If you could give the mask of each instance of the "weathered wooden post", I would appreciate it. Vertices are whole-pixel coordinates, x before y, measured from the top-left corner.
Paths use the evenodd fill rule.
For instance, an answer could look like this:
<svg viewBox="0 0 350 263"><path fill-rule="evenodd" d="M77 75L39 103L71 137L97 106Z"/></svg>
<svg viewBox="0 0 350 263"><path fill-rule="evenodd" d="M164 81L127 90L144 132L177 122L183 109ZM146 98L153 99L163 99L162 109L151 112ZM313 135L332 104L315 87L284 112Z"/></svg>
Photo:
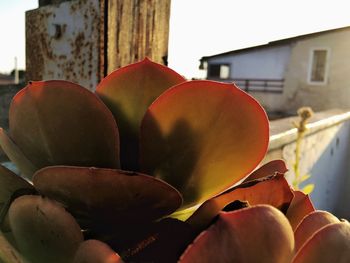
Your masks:
<svg viewBox="0 0 350 263"><path fill-rule="evenodd" d="M98 82L108 73L124 65L140 60L146 56L157 62L165 64L167 56L170 7L170 0L39 0L39 8L26 12L26 58L27 80L58 79L64 79L76 82L91 90L95 88Z"/></svg>

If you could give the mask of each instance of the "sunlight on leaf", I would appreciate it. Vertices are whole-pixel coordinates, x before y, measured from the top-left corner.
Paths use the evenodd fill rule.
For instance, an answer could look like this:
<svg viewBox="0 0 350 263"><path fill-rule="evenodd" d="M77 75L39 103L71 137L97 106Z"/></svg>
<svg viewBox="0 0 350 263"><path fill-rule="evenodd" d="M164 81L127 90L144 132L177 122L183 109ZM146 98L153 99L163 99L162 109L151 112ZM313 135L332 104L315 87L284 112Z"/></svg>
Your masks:
<svg viewBox="0 0 350 263"><path fill-rule="evenodd" d="M311 177L311 174L307 174L303 175L300 179L300 182L303 182L307 180Z"/></svg>
<svg viewBox="0 0 350 263"><path fill-rule="evenodd" d="M313 184L309 184L305 186L300 190L306 194L310 194L314 189L315 185Z"/></svg>
<svg viewBox="0 0 350 263"><path fill-rule="evenodd" d="M161 95L150 107L143 120L141 128L141 137L140 160L142 170L169 183L181 192L184 198L184 208L200 203L231 186L255 169L266 153L269 137L268 119L264 110L256 100L232 84L227 84L209 81L189 81L171 88Z"/></svg>
<svg viewBox="0 0 350 263"><path fill-rule="evenodd" d="M96 90L96 93L110 109L117 121L120 133L121 141L121 157L122 169L127 170L138 170L138 146L139 133L141 121L147 109L156 98L166 90L172 86L185 81L183 77L171 69L163 65L155 63L146 58L143 61L120 68L110 74L100 82Z"/></svg>

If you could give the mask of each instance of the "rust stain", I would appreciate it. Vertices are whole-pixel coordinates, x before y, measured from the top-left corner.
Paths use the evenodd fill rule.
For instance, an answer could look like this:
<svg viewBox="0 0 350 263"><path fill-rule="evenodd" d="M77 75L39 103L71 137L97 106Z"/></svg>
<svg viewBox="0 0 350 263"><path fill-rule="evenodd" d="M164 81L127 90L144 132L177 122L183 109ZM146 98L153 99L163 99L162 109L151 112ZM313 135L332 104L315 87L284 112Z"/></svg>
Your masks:
<svg viewBox="0 0 350 263"><path fill-rule="evenodd" d="M70 6L70 10L71 14L73 14L80 11L84 5L85 6L87 4L87 0L81 0L77 1L73 1L75 2Z"/></svg>
<svg viewBox="0 0 350 263"><path fill-rule="evenodd" d="M26 11L26 66L27 72L26 77L26 81L35 80L41 80L43 77L44 57L41 51L41 45L39 41L40 33L41 29L39 26L42 19L42 15L36 10Z"/></svg>
<svg viewBox="0 0 350 263"><path fill-rule="evenodd" d="M85 36L84 32L79 32L75 39L74 43L74 47L73 50L74 56L78 57L81 51L81 47L83 47L84 46Z"/></svg>
<svg viewBox="0 0 350 263"><path fill-rule="evenodd" d="M50 46L50 40L47 38L45 33L41 33L40 35L40 39L41 49L44 55L49 59L53 59L54 57L53 51L52 50Z"/></svg>
<svg viewBox="0 0 350 263"><path fill-rule="evenodd" d="M54 78L64 79L76 82L92 90L97 84L101 76L101 53L104 54L101 45L102 38L104 33L101 31L100 9L104 1L88 0L75 0L65 4L64 8L60 5L55 6L51 5L36 9L27 13L26 23L27 45L27 67L28 77L35 80ZM71 16L75 20L79 21L80 26L69 24L62 24L62 21L66 21L63 16ZM65 9L69 5L67 14Z"/></svg>
<svg viewBox="0 0 350 263"><path fill-rule="evenodd" d="M162 57L166 56L167 51L170 4L170 0L134 0L126 1L112 0L108 1L109 8L105 14L106 1L100 0L73 0L61 5L50 5L27 12L26 30L27 38L27 77L36 80L46 78L64 78L86 86L92 89L107 71L107 62L109 71L113 69L138 60L147 55L157 62L162 62ZM72 17L76 24L68 24L66 29L62 23L66 21L62 15ZM60 25L60 29L56 29L52 27L56 24ZM107 41L108 47L112 47L106 55ZM51 0L51 4L55 1L63 2L65 0Z"/></svg>
<svg viewBox="0 0 350 263"><path fill-rule="evenodd" d="M98 48L100 51L97 58L98 59L97 74L98 82L104 78L106 74L107 70L106 51L107 44L106 33L107 33L106 29L107 23L105 15L106 8L105 3L108 1L99 1L99 8L100 12L99 15L95 14L97 18L98 23L97 26L97 30L100 32L98 38ZM88 67L92 69L91 61Z"/></svg>

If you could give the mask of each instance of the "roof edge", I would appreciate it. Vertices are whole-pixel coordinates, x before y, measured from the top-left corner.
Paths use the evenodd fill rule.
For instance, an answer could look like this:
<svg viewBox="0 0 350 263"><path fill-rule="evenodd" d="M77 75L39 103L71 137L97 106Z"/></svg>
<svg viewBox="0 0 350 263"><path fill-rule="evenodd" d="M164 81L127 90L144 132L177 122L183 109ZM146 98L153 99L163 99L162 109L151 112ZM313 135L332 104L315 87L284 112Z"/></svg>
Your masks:
<svg viewBox="0 0 350 263"><path fill-rule="evenodd" d="M346 26L344 27L343 27L332 29L325 30L306 34L296 36L282 39L278 40L271 41L265 44L258 45L239 49L229 51L208 56L203 56L200 60L201 63L211 58L212 58L233 54L240 53L253 50L255 49L259 49L271 47L275 46L288 44L302 39L313 37L324 34L343 31L350 30L350 26Z"/></svg>

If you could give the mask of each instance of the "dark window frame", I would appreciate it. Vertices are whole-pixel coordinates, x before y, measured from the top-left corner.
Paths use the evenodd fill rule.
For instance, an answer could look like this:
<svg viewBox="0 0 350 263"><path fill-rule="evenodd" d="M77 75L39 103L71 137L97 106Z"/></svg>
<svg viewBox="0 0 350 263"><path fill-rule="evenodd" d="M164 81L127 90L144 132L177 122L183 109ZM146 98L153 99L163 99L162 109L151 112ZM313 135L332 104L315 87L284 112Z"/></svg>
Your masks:
<svg viewBox="0 0 350 263"><path fill-rule="evenodd" d="M227 63L208 63L207 76L208 78L223 79L230 79L231 71L231 64ZM223 78L221 75L221 68L222 66L226 66L230 69L229 70L228 76Z"/></svg>
<svg viewBox="0 0 350 263"><path fill-rule="evenodd" d="M309 68L308 79L309 84L323 85L326 84L328 76L329 52L330 54L329 48L313 48L311 51Z"/></svg>

